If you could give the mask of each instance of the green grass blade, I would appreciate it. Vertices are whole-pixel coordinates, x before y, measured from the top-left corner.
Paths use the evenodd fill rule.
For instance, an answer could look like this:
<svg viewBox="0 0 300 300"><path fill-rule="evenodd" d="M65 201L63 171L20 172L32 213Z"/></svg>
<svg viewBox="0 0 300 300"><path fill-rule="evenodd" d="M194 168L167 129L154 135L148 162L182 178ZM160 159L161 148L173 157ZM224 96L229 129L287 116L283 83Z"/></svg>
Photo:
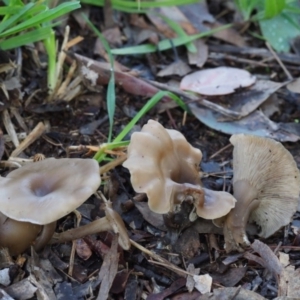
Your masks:
<svg viewBox="0 0 300 300"><path fill-rule="evenodd" d="M167 6L172 6L185 5L195 3L199 1L197 0L172 0L150 1L143 1L139 0L139 2L137 1L119 0L111 0L111 4L113 8L114 9L123 11L128 12L144 12L148 9L151 8ZM82 3L98 6L103 6L104 4L104 0L81 0L81 4Z"/></svg>
<svg viewBox="0 0 300 300"><path fill-rule="evenodd" d="M107 149L112 149L116 147L112 146L113 145L119 145L127 134L131 131L134 125L151 109L164 97L166 96L171 98L179 104L183 109L187 108L185 104L179 97L174 94L170 92L164 91L160 91L154 95L143 107L135 116L125 127L110 144L107 144L103 147L95 154L94 159L95 159L99 162L103 161L104 160L106 156L105 151Z"/></svg>
<svg viewBox="0 0 300 300"><path fill-rule="evenodd" d="M0 49L5 50L13 49L22 46L38 41L43 40L48 38L51 33L52 29L50 26L48 27L40 28L20 35L9 38L4 41L0 41Z"/></svg>
<svg viewBox="0 0 300 300"><path fill-rule="evenodd" d="M172 29L176 32L178 36L183 37L188 37L187 33L186 33L180 25L176 22L168 18L163 15L159 14L159 15L169 26ZM188 42L190 43L186 43L186 45L185 45L188 51L192 53L196 53L197 51L197 49L193 43L194 42Z"/></svg>
<svg viewBox="0 0 300 300"><path fill-rule="evenodd" d="M58 6L54 8L40 13L21 23L6 31L1 34L0 33L0 37L4 37L9 35L14 34L29 28L51 21L72 11L81 7L79 1L73 1L75 2L71 2L63 3Z"/></svg>
<svg viewBox="0 0 300 300"><path fill-rule="evenodd" d="M14 24L24 15L34 6L34 3L29 3L21 9L18 13L12 16L3 22L0 23L0 33L1 33L5 30L10 27Z"/></svg>
<svg viewBox="0 0 300 300"><path fill-rule="evenodd" d="M115 107L116 98L115 93L115 86L114 65L114 59L112 55L110 47L104 36L102 34L91 22L83 13L83 16L85 20L90 27L96 34L101 41L105 49L109 56L110 65L111 69L111 76L108 84L107 93L107 108L110 126L109 131L108 142L110 142L112 138L112 134L114 121Z"/></svg>
<svg viewBox="0 0 300 300"><path fill-rule="evenodd" d="M158 43L158 47L152 44L147 44L129 47L118 49L113 49L111 50L112 54L117 55L126 55L141 54L152 53L158 51L158 49L161 51L167 50L171 48L172 48L172 44L176 47L180 46L193 41L199 38L200 38L211 35L214 33L230 27L233 25L229 24L228 24L215 29L211 30L201 33L195 35L179 37L172 39L172 43L171 43L169 39L167 40L163 40Z"/></svg>

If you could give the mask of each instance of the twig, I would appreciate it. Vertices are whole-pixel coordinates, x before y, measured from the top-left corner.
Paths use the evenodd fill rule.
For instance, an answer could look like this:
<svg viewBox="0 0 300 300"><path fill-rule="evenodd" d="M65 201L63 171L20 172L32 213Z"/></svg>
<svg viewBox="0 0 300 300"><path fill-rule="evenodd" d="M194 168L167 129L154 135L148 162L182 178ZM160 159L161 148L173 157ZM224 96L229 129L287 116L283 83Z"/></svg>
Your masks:
<svg viewBox="0 0 300 300"><path fill-rule="evenodd" d="M232 144L229 144L225 146L219 150L209 157L209 160L212 159L218 155L232 146Z"/></svg>
<svg viewBox="0 0 300 300"><path fill-rule="evenodd" d="M103 174L116 167L117 166L118 166L124 162L127 158L127 155L122 155L124 156L121 156L110 162L101 167L100 168L100 174Z"/></svg>
<svg viewBox="0 0 300 300"><path fill-rule="evenodd" d="M35 141L44 133L45 129L46 129L44 124L42 123L44 122L39 122L36 126L30 133L17 147L11 154L11 157L16 157L22 152L30 145Z"/></svg>
<svg viewBox="0 0 300 300"><path fill-rule="evenodd" d="M277 54L273 49L269 43L267 42L266 41L266 45L278 63L281 67L282 69L285 73L288 79L291 80L293 79L293 77L282 62L278 55Z"/></svg>

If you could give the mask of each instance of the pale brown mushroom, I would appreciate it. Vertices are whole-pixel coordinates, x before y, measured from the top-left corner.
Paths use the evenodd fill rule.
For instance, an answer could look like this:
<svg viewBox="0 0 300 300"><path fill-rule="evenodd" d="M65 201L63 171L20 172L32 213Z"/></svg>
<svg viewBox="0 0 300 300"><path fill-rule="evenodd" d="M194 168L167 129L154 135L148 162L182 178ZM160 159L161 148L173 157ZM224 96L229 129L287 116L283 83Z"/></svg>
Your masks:
<svg viewBox="0 0 300 300"><path fill-rule="evenodd" d="M260 228L259 236L266 238L272 235L283 226L287 225L296 211L297 207L300 190L300 180L299 171L295 162L291 154L286 150L282 144L272 139L242 134L237 134L230 137L230 142L234 145L233 156L233 169L234 173L233 180L233 194L237 201L235 208L233 208L227 217L224 226L224 234L226 250L228 252L234 250L243 251L243 247L249 245L249 241L246 234L245 229L247 222L255 222Z"/></svg>
<svg viewBox="0 0 300 300"><path fill-rule="evenodd" d="M0 217L0 246L9 248L12 254L17 254L22 252L31 245L34 244L39 251L49 240L54 233L56 221L74 210L96 191L100 184L101 180L97 161L90 159L57 159L51 158L37 162L28 164L11 172L4 178L0 177L0 210L2 214Z"/></svg>
<svg viewBox="0 0 300 300"><path fill-rule="evenodd" d="M86 225L71 229L61 233L55 233L51 239L50 244L54 244L67 242L81 238L85 236L107 231L112 231L118 235L118 241L120 246L125 250L129 250L131 244L129 238L126 227L121 217L117 212L112 209L112 205L110 201L107 201L105 205L105 212L106 216L96 220Z"/></svg>
<svg viewBox="0 0 300 300"><path fill-rule="evenodd" d="M223 216L234 206L235 201L232 196L225 192L221 192L224 197L220 197L220 194L202 188L199 173L199 164L202 158L202 154L200 150L191 146L180 132L166 129L160 124L153 120L149 120L147 124L143 126L141 132L136 132L132 135L130 144L128 148L128 158L123 164L124 167L128 168L131 174L131 182L133 187L136 192L147 194L149 208L156 213L164 214L176 212L183 201L190 201L196 206L197 214L203 218L210 219Z"/></svg>

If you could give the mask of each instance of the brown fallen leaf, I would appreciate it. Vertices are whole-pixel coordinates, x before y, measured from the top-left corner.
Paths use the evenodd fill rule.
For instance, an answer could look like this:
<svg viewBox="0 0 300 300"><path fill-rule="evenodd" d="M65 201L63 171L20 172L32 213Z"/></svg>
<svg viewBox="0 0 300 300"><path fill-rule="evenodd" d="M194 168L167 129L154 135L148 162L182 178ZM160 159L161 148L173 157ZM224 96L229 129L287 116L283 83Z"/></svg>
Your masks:
<svg viewBox="0 0 300 300"><path fill-rule="evenodd" d="M187 278L186 283L186 287L190 293L191 292L194 290L195 285L195 281L192 275L188 275ZM194 268L196 267L192 264L189 264L187 268L187 271L192 274L197 275L201 274L200 273L200 268Z"/></svg>
<svg viewBox="0 0 300 300"><path fill-rule="evenodd" d="M197 119L198 119L207 126L215 130L231 135L239 133L251 134L254 135L271 138L275 139L281 142L287 142L285 141L295 142L300 139L300 135L294 133L290 130L283 128L284 123L276 123L272 121L264 115L261 111L257 110L253 112L247 116L239 120L222 122L218 121L222 117L222 115L209 109L199 105L195 103L190 103L188 106Z"/></svg>
<svg viewBox="0 0 300 300"><path fill-rule="evenodd" d="M170 287L159 293L153 293L149 295L148 294L147 300L163 300L171 295L181 288L185 286L186 282L186 279L184 278L179 278L179 279L172 283Z"/></svg>
<svg viewBox="0 0 300 300"><path fill-rule="evenodd" d="M118 252L118 235L114 235L109 253L105 255L98 277L101 282L101 283L98 295L97 300L104 300L108 299L108 294L118 270L119 253Z"/></svg>
<svg viewBox="0 0 300 300"><path fill-rule="evenodd" d="M190 72L191 72L191 69L184 61L180 60L179 60L172 63L168 66L161 70L157 75L159 77L163 77L173 75L183 76Z"/></svg>
<svg viewBox="0 0 300 300"><path fill-rule="evenodd" d="M200 68L204 65L207 60L208 56L208 47L204 41L203 39L199 39L195 41L194 44L197 50L197 52L195 53L188 52L188 56L189 64L194 65L195 65Z"/></svg>
<svg viewBox="0 0 300 300"><path fill-rule="evenodd" d="M74 57L80 66L80 72L84 82L88 89L96 89L104 85L107 85L110 79L111 73L111 68L109 63L101 62L93 60L81 55L77 54L69 54ZM160 91L160 90L149 83L139 78L133 76L128 73L120 71L115 70L114 72L116 85L120 87L130 94L148 97L151 97L155 94ZM164 100L171 101L171 98L167 97L164 97Z"/></svg>
<svg viewBox="0 0 300 300"><path fill-rule="evenodd" d="M281 273L283 269L281 264L280 263L278 258L271 249L270 247L263 243L258 240L256 240L250 245L252 249L260 255L264 262L263 266L267 268L274 276L279 276Z"/></svg>
<svg viewBox="0 0 300 300"><path fill-rule="evenodd" d="M34 296L38 288L28 279L30 278L26 278L22 280L13 284L10 286L4 289L4 291L8 294L14 299L24 299L22 300L30 299Z"/></svg>
<svg viewBox="0 0 300 300"><path fill-rule="evenodd" d="M287 85L287 89L291 92L296 93L300 93L300 78L298 78L294 80Z"/></svg>
<svg viewBox="0 0 300 300"><path fill-rule="evenodd" d="M207 5L205 1L199 1L193 4L180 6L179 8L192 25L194 27L197 29L197 32L204 32L224 25L219 22L209 13ZM240 47L247 46L244 37L239 34L235 29L231 28L226 29L215 33L212 35L216 38Z"/></svg>
<svg viewBox="0 0 300 300"><path fill-rule="evenodd" d="M240 280L242 280L247 271L247 267L239 267L235 268L231 268L223 274L211 274L214 283L216 283L216 282L226 287L232 287L236 285Z"/></svg>
<svg viewBox="0 0 300 300"><path fill-rule="evenodd" d="M135 205L139 211L143 216L145 220L153 226L163 231L167 231L167 227L166 227L164 222L163 215L161 214L156 213L150 210L150 209L147 202L137 202L136 200Z"/></svg>
<svg viewBox="0 0 300 300"><path fill-rule="evenodd" d="M246 43L244 39L235 29L231 28L226 28L226 29L216 32L212 35L216 38L231 44L241 47L245 47L246 45ZM219 27L223 26L224 24L221 23L216 21L215 23L205 23L206 26L211 30L216 29Z"/></svg>
<svg viewBox="0 0 300 300"><path fill-rule="evenodd" d="M115 294L118 294L124 291L126 285L130 274L130 273L132 273L127 270L123 270L119 272L118 272L115 277L111 287L111 289L110 291Z"/></svg>
<svg viewBox="0 0 300 300"><path fill-rule="evenodd" d="M279 280L278 291L278 296L286 297L290 297L296 299L300 299L300 269L295 270L295 266L291 265L290 266L289 258L289 254L279 252L279 259L283 267L283 271L280 276Z"/></svg>
<svg viewBox="0 0 300 300"><path fill-rule="evenodd" d="M239 286L240 287L235 287L223 288L215 289L214 288L213 293L200 296L197 300L234 300L266 300L265 298L256 293L252 291L246 290Z"/></svg>

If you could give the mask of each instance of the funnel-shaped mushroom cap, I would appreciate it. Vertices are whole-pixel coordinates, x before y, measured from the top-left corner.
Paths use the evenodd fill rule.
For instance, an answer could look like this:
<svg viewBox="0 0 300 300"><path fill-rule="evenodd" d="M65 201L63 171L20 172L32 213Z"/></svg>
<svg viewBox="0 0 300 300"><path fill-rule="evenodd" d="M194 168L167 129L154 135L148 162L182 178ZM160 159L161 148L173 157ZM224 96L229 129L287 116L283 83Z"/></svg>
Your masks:
<svg viewBox="0 0 300 300"><path fill-rule="evenodd" d="M98 163L92 159L58 159L50 158L41 161L26 165L9 173L6 178L0 178L0 209L3 214L15 220L44 225L55 221L73 211L95 192L99 186L101 181Z"/></svg>
<svg viewBox="0 0 300 300"><path fill-rule="evenodd" d="M226 230L233 231L228 235L232 235L235 242L243 244L242 240L247 243L245 232L245 226L248 220L253 221L261 227L260 237L267 238L283 226L288 224L296 211L300 189L300 180L299 171L295 162L291 154L284 148L282 144L271 139L242 134L237 134L230 137L230 142L234 145L233 158L233 172L234 170L233 183L234 195L238 202L227 218L224 234L226 239Z"/></svg>
<svg viewBox="0 0 300 300"><path fill-rule="evenodd" d="M148 203L151 210L161 214L167 213L173 208L173 204L180 203L187 197L192 190L197 194L203 194L200 182L198 167L203 155L200 150L193 147L188 143L182 134L174 130L167 130L160 124L153 120L149 120L147 124L143 126L141 132L137 132L132 135L130 144L128 148L128 158L122 165L130 170L132 185L136 192L146 193L149 201ZM184 183L189 183L188 188Z"/></svg>

